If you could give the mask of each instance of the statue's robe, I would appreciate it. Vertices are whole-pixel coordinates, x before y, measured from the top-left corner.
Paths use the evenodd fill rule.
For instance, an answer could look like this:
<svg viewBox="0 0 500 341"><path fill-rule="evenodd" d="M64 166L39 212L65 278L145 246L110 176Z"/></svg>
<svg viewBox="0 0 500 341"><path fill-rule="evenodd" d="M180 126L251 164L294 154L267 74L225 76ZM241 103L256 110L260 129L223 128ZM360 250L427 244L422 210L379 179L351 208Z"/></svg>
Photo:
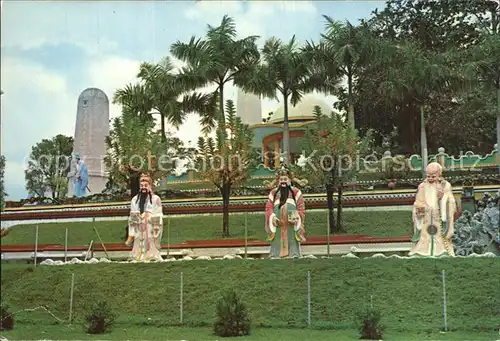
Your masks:
<svg viewBox="0 0 500 341"><path fill-rule="evenodd" d="M270 258L280 258L284 257L297 258L301 256L300 243L305 241L305 232L304 228L305 212L305 208L304 199L301 191L292 186L288 193L288 197L285 203L280 208L280 188L275 189L270 192L266 206L266 218L265 227L269 237L267 239L271 241ZM276 227L273 223L273 221L276 216L280 221Z"/></svg>
<svg viewBox="0 0 500 341"><path fill-rule="evenodd" d="M143 212L141 213L140 203L138 199L141 194L138 194L132 198L129 222L129 229L128 234L133 240L133 246L131 254L131 258L138 261L145 260L161 260L161 241L163 230L163 212L160 197L154 194L151 195L151 200L148 196L144 205Z"/></svg>
<svg viewBox="0 0 500 341"><path fill-rule="evenodd" d="M74 194L78 199L87 195L88 177L88 171L87 167L84 162L80 160L76 165L76 173L73 178Z"/></svg>
<svg viewBox="0 0 500 341"><path fill-rule="evenodd" d="M443 256L441 255L455 256L452 243L452 239L454 232L454 218L456 210L456 204L450 183L444 180L438 181L432 184L425 180L419 185L412 211L412 216L414 231L414 235L412 239L413 244L409 255L434 256ZM440 187L443 191L443 195L440 200L437 193ZM424 211L423 215L419 216L416 211L420 209Z"/></svg>

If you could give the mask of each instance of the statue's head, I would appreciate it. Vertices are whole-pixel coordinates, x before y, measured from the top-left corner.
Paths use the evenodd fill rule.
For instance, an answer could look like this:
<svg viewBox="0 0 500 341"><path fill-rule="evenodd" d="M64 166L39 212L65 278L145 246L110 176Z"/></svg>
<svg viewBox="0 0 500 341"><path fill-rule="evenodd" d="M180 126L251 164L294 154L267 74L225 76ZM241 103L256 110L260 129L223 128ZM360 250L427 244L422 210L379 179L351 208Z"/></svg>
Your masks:
<svg viewBox="0 0 500 341"><path fill-rule="evenodd" d="M268 189L272 189L277 187L281 188L290 186L294 183L302 187L308 184L306 179L297 179L291 170L284 165L281 167L276 174L276 178L272 182L266 181L264 183Z"/></svg>
<svg viewBox="0 0 500 341"><path fill-rule="evenodd" d="M140 176L139 186L141 194L142 193L151 193L153 188L153 182L152 178L149 174L145 173L142 173Z"/></svg>
<svg viewBox="0 0 500 341"><path fill-rule="evenodd" d="M291 172L287 169L285 168L281 168L277 175L277 177L278 183L280 187L286 187L291 186Z"/></svg>
<svg viewBox="0 0 500 341"><path fill-rule="evenodd" d="M434 183L441 180L442 174L442 167L439 163L435 162L431 162L426 168L426 178L429 183Z"/></svg>

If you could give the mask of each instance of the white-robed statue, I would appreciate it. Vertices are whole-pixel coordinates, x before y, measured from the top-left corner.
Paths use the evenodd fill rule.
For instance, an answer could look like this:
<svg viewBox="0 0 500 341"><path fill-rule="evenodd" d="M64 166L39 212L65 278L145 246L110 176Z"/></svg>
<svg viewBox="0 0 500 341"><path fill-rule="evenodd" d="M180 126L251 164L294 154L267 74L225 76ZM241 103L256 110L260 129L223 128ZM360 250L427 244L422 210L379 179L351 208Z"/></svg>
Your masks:
<svg viewBox="0 0 500 341"><path fill-rule="evenodd" d="M70 178L72 182L74 190L74 195L78 198L84 197L87 195L88 183L88 171L87 167L81 158L79 154L75 153L73 156L74 161L72 165L71 170L68 174L68 178Z"/></svg>
<svg viewBox="0 0 500 341"><path fill-rule="evenodd" d="M433 162L428 165L426 169L426 179L419 185L415 201L413 207L412 217L414 228L414 235L412 239L413 245L409 255L432 256L440 256L444 255L455 256L452 243L452 239L454 232L454 218L456 210L456 204L450 183L442 178L442 168L439 163Z"/></svg>
<svg viewBox="0 0 500 341"><path fill-rule="evenodd" d="M141 261L146 260L161 260L161 239L163 231L163 213L162 209L161 198L153 193L153 182L151 176L143 173L140 177L140 186L139 193L132 198L129 222L128 240L125 242L127 246L134 245L130 256L134 260Z"/></svg>

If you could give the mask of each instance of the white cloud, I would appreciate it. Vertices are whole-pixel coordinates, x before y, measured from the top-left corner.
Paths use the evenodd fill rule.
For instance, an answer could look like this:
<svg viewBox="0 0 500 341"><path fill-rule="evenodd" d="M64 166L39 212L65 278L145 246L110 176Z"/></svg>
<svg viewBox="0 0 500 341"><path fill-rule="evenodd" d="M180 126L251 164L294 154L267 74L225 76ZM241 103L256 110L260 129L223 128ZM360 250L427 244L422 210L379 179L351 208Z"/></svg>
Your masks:
<svg viewBox="0 0 500 341"><path fill-rule="evenodd" d="M271 22L279 20L284 15L293 15L295 20L299 21L307 26L307 22L314 18L317 12L316 8L311 1L294 2L286 1L247 2L237 1L198 1L185 11L186 18L192 20L203 20L213 26L217 26L220 22L223 16L227 14L234 19L239 37L245 37L251 35L268 36L272 33L269 30ZM273 35L278 32L272 32Z"/></svg>
<svg viewBox="0 0 500 341"><path fill-rule="evenodd" d="M105 92L108 97L110 104L110 119L120 115L121 111L121 106L112 103L113 96L117 89L121 88L130 83L137 83L137 78L136 77L139 71L140 61L129 59L115 55L113 56L104 56L101 58L95 59L90 65L88 72L90 81L87 87L95 87L100 89Z"/></svg>
<svg viewBox="0 0 500 341"><path fill-rule="evenodd" d="M2 149L22 156L29 154L31 146L43 138L49 138L59 133L72 135L74 115L70 114L75 112L76 108L74 95L69 92L67 82L65 78L44 68L38 64L25 59L3 58L2 63L1 84L5 93L2 97Z"/></svg>
<svg viewBox="0 0 500 341"><path fill-rule="evenodd" d="M45 45L57 45L63 43L75 45L86 51L90 56L111 51L117 48L117 43L107 37L100 30L103 18L99 11L99 5L88 3L73 3L69 6L60 3L28 2L19 2L9 1L3 4L2 13L1 47L19 47L25 50L41 47Z"/></svg>
<svg viewBox="0 0 500 341"><path fill-rule="evenodd" d="M74 131L74 122L76 115L76 98L77 94L73 94L69 91L66 79L48 70L37 64L25 59L11 58L2 58L2 67L1 79L2 89L6 92L2 96L2 154L6 156L6 189L8 193L11 185L15 188L24 187L24 164L23 160L27 160L31 151L31 147L44 138L50 138L58 134L73 135Z"/></svg>

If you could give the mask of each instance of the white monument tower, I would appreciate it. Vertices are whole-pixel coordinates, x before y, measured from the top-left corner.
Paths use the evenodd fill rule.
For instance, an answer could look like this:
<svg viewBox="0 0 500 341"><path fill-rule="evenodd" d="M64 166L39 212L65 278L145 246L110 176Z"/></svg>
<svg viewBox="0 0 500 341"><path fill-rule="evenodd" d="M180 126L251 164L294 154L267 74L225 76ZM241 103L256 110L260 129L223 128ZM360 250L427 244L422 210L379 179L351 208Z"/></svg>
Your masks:
<svg viewBox="0 0 500 341"><path fill-rule="evenodd" d="M88 188L91 190L86 195L96 194L105 189L107 179L103 159L106 152L105 138L109 135L109 101L107 96L102 90L95 88L88 88L81 93L78 99L73 152L79 154L81 158L87 166L88 172ZM71 197L74 193L72 182L70 180L68 194Z"/></svg>
<svg viewBox="0 0 500 341"><path fill-rule="evenodd" d="M241 117L242 123L246 124L251 125L262 123L262 106L260 96L244 92L244 91L238 88L237 91L237 97L236 101L237 111L237 116Z"/></svg>

